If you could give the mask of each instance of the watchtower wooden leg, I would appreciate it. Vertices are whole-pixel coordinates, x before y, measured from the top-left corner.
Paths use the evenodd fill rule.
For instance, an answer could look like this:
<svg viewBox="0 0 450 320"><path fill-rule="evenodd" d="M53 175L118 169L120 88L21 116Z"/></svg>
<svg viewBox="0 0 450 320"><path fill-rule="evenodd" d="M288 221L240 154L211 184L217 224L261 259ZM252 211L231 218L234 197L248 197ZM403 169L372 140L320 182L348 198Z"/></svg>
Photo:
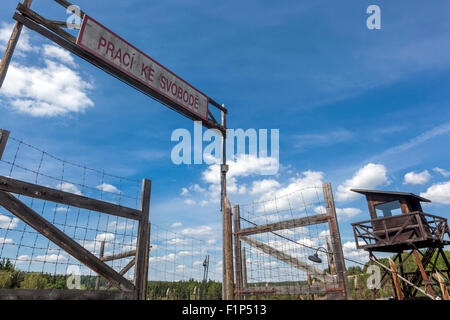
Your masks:
<svg viewBox="0 0 450 320"><path fill-rule="evenodd" d="M434 293L431 285L429 280L422 263L418 252L419 251L415 250L413 252L416 262L418 266L426 287L428 294L429 294L434 297Z"/></svg>

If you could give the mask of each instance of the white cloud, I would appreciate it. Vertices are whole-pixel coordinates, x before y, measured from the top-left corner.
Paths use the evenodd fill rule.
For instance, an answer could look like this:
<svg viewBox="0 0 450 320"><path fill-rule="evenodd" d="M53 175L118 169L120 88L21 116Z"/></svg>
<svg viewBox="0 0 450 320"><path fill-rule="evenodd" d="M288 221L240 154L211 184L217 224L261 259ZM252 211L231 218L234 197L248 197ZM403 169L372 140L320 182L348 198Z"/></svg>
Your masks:
<svg viewBox="0 0 450 320"><path fill-rule="evenodd" d="M94 104L87 94L87 91L92 88L91 84L83 80L77 72L62 64L46 59L44 68L22 66L12 63L9 68L2 90L1 95L9 99L9 103L13 110L36 117L49 117L60 116L72 113L82 113L88 108L93 106Z"/></svg>
<svg viewBox="0 0 450 320"><path fill-rule="evenodd" d="M108 223L107 229L110 230L115 230L119 231L126 230L131 230L135 227L135 223L127 221L122 221L120 222L116 221L112 221Z"/></svg>
<svg viewBox="0 0 450 320"><path fill-rule="evenodd" d="M182 223L180 222L176 222L172 224L171 227L174 228L181 227L182 225Z"/></svg>
<svg viewBox="0 0 450 320"><path fill-rule="evenodd" d="M66 212L70 211L70 207L58 207L53 210L55 212Z"/></svg>
<svg viewBox="0 0 450 320"><path fill-rule="evenodd" d="M57 188L62 190L63 191L71 193L78 195L82 195L81 191L77 188L74 184L66 182L62 182L64 183L61 183L56 186Z"/></svg>
<svg viewBox="0 0 450 320"><path fill-rule="evenodd" d="M349 258L353 259L358 260L363 263L367 262L369 259L369 253L364 250L360 250L356 249L356 243L354 242L348 241L343 244L343 253L345 258Z"/></svg>
<svg viewBox="0 0 450 320"><path fill-rule="evenodd" d="M23 28L18 42L14 53L23 56L25 52L31 51L35 48L31 47L29 34L27 29ZM9 24L5 23L0 23L0 49L6 49L6 46L11 36L14 25L14 23Z"/></svg>
<svg viewBox="0 0 450 320"><path fill-rule="evenodd" d="M53 45L44 45L40 47L32 47L26 29L24 28L17 47L15 54L28 58L32 52L44 62L44 66L27 66L13 62L9 66L8 72L0 94L1 97L6 98L3 102L4 105L19 113L30 115L34 117L48 117L61 116L71 113L83 113L87 109L94 106L93 101L88 97L88 93L93 86L81 76L76 69L77 65L74 59L68 51ZM0 29L0 48L5 48L11 34L12 25L1 24Z"/></svg>
<svg viewBox="0 0 450 320"><path fill-rule="evenodd" d="M419 173L411 172L406 173L404 177L404 183L407 184L423 184L427 182L431 179L431 176L427 169Z"/></svg>
<svg viewBox="0 0 450 320"><path fill-rule="evenodd" d="M181 193L182 196L187 195L189 192L188 188L184 188L183 186Z"/></svg>
<svg viewBox="0 0 450 320"><path fill-rule="evenodd" d="M0 228L7 229L15 229L17 226L19 222L19 219L17 218L11 218L7 216L3 215L0 215Z"/></svg>
<svg viewBox="0 0 450 320"><path fill-rule="evenodd" d="M14 241L12 239L8 238L0 238L0 244L14 244Z"/></svg>
<svg viewBox="0 0 450 320"><path fill-rule="evenodd" d="M203 236L211 235L213 234L212 229L210 226L197 226L199 227L187 228L183 229L180 233L183 235L192 236L198 236L196 237Z"/></svg>
<svg viewBox="0 0 450 320"><path fill-rule="evenodd" d="M51 254L49 255L42 255L36 256L36 260L38 261L54 263L59 262L63 262L69 260L64 255L58 254Z"/></svg>
<svg viewBox="0 0 450 320"><path fill-rule="evenodd" d="M280 187L280 185L278 181L271 179L263 179L265 180L253 181L252 188L250 192L250 194L259 194L267 192L275 189Z"/></svg>
<svg viewBox="0 0 450 320"><path fill-rule="evenodd" d="M436 168L433 168L433 172L434 171L440 174L445 177L449 177L450 176L450 172L444 169L438 167L434 167Z"/></svg>
<svg viewBox="0 0 450 320"><path fill-rule="evenodd" d="M185 199L184 202L185 204L190 205L195 205L196 203L196 201L192 199Z"/></svg>
<svg viewBox="0 0 450 320"><path fill-rule="evenodd" d="M450 181L447 182L434 184L428 188L426 192L420 194L420 196L429 199L434 202L445 204L450 204Z"/></svg>
<svg viewBox="0 0 450 320"><path fill-rule="evenodd" d="M114 186L110 184L104 183L102 184L97 186L96 188L101 191L111 193L122 193Z"/></svg>
<svg viewBox="0 0 450 320"><path fill-rule="evenodd" d="M68 51L59 47L52 45L44 45L43 47L44 55L49 58L53 58L60 61L61 62L69 65L73 67L77 66L73 57Z"/></svg>
<svg viewBox="0 0 450 320"><path fill-rule="evenodd" d="M379 164L369 163L362 168L357 171L351 179L346 180L343 184L339 185L336 194L336 199L339 201L347 201L356 199L359 195L349 190L353 188L374 189L379 186L389 184L389 181L386 175L387 171L384 165Z"/></svg>
<svg viewBox="0 0 450 320"><path fill-rule="evenodd" d="M106 242L110 242L114 241L115 237L116 236L112 233L103 233L99 234L95 237L95 241L100 242L104 241Z"/></svg>
<svg viewBox="0 0 450 320"><path fill-rule="evenodd" d="M321 188L323 181L323 172L309 171L302 172L302 174L292 178L289 180L289 184L285 187L278 188L277 190L271 190L263 194L258 200L259 204L255 211L260 212L264 212L277 211L300 208L304 208L314 203L319 201L317 187ZM297 196L292 196L293 193L301 191L301 197L298 193Z"/></svg>
<svg viewBox="0 0 450 320"><path fill-rule="evenodd" d="M171 261L175 261L176 257L176 255L172 253L169 254L164 256L152 257L149 258L149 262L160 262Z"/></svg>
<svg viewBox="0 0 450 320"><path fill-rule="evenodd" d="M340 218L351 218L362 213L362 210L358 208L336 208L336 213L339 219ZM318 214L321 214L326 213L326 208L322 206L320 206L315 208L315 212Z"/></svg>

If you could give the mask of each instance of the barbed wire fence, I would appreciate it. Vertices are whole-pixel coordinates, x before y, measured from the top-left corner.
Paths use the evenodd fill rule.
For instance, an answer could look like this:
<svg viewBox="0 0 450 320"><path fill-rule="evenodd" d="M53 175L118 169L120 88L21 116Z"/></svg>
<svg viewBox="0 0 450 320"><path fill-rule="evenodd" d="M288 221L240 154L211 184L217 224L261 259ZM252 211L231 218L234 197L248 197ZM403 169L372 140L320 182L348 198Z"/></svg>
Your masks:
<svg viewBox="0 0 450 320"><path fill-rule="evenodd" d="M221 299L221 291L218 285L221 280L222 272L222 267L221 246L213 240L204 240L172 231L168 229L152 224L151 233L151 246L149 264L149 279L150 283L149 296L152 299ZM210 280L216 282L216 290L207 288ZM179 286L179 282L191 282L190 285ZM151 282L156 282L153 286Z"/></svg>
<svg viewBox="0 0 450 320"><path fill-rule="evenodd" d="M0 160L0 176L6 177L103 201L138 210L141 202L141 181L119 176L64 160L12 136L8 140L8 144ZM1 287L8 287L38 289L67 289L67 278L73 274L81 276L81 286L74 289L97 290L111 289L111 285L96 273L11 213L0 206L0 259L3 269L15 270L12 281L6 281ZM18 199L96 256L106 258L116 256L122 253L135 251L137 246L138 230L138 221L38 199L21 195L16 195ZM196 295L192 296L177 294L181 298L199 298L205 272L204 261L208 257L208 280L219 280L221 264L217 257L220 250L206 240L197 239L164 229L155 224L151 224L151 231L149 261L149 281L176 282L193 280L197 282ZM134 258L130 255L119 259L115 258L104 262L119 273L126 270L123 276L132 282L134 277L134 267L128 267ZM31 281L33 275L41 275L41 281ZM160 298L154 291L149 298Z"/></svg>
<svg viewBox="0 0 450 320"><path fill-rule="evenodd" d="M9 137L8 145L0 162L0 175L83 196L137 209L140 203L140 181L117 176L98 170L66 161L13 137ZM17 195L20 200L89 251L99 256L103 242L105 257L136 249L137 221L70 206L66 206L43 200ZM0 258L10 261L14 268L26 273L41 273L55 276L68 274L68 270L79 270L80 276L96 277L96 273L75 259L32 228L1 207L0 212ZM107 264L119 272L130 262L131 258L110 260ZM92 281L86 281L82 287L86 289L94 289ZM133 280L133 269L125 275L128 279Z"/></svg>
<svg viewBox="0 0 450 320"><path fill-rule="evenodd" d="M328 223L300 223L300 222L327 216L326 204L324 198L323 185L307 187L285 194L275 194L273 198L268 197L239 206L240 230L264 229L245 237L248 241L241 241L243 284L248 298L273 297L288 299L325 299L328 293L339 287L330 235L330 229ZM364 265L367 261L362 257L343 258L350 264ZM276 224L297 220L296 224L286 224L287 228L276 228Z"/></svg>

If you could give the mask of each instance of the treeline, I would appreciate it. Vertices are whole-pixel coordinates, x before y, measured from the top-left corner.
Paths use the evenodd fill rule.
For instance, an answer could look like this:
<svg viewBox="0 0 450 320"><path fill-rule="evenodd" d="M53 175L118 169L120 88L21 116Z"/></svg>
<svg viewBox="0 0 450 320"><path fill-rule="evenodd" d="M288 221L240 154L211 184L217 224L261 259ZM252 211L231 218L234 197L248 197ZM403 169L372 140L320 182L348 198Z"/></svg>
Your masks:
<svg viewBox="0 0 450 320"><path fill-rule="evenodd" d="M192 279L186 281L177 281L173 282L165 281L149 281L148 286L148 298L154 300L194 300L198 299L207 300L220 300L222 295L222 283L210 280L206 284Z"/></svg>
<svg viewBox="0 0 450 320"><path fill-rule="evenodd" d="M68 275L54 275L37 272L27 272L21 271L15 268L8 258L8 260L3 259L0 263L0 289L67 289L67 283ZM96 276L81 276L80 280L81 290L94 290L97 278ZM100 277L100 288L105 286L109 283L104 279Z"/></svg>

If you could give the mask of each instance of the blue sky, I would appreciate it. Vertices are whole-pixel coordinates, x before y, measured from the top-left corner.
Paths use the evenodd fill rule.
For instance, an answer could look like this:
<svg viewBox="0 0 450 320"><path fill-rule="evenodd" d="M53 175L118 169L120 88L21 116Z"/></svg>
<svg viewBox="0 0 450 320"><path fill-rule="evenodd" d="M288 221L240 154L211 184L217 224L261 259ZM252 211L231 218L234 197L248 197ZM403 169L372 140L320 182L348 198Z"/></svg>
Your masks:
<svg viewBox="0 0 450 320"><path fill-rule="evenodd" d="M247 203L302 184L311 173L323 173L314 182L332 181L338 208L343 209L340 224L344 243L353 241L350 223L369 218L363 196L349 196L348 187L362 187L421 193L435 201L425 209L429 212L449 218L450 192L450 150L449 146L450 128L450 59L447 53L450 48L450 6L447 1L371 1L206 1L88 1L80 0L76 3L86 12L162 64L229 109L228 124L230 128L280 129L280 173L275 176L239 173L234 174L236 191L230 193L231 203ZM12 135L70 161L135 179L148 178L153 181L151 212L152 223L169 228L174 222L182 223L177 231L208 226L212 230L199 229L198 237L220 238L219 205L211 200L212 181L207 179L208 165L173 165L169 154L176 143L170 141L172 131L180 127L193 131L192 121L168 109L78 58L73 58L45 45L52 45L39 35L27 31L12 62L17 68L14 76L8 75L5 83L9 88L0 90L0 127L11 130ZM76 102L61 101L48 94L27 89L24 103L16 92L25 92L16 81L27 75L39 78L30 82L39 90L43 72L49 76L59 73L68 81L76 80L73 88L67 83L57 81L48 90L59 90ZM31 8L51 18L65 20L65 11L51 1L36 1ZM366 9L371 3L381 6L382 30L368 30ZM17 1L4 0L0 17L4 31L10 23ZM270 187L259 192L255 188L260 180L269 180Z"/></svg>

